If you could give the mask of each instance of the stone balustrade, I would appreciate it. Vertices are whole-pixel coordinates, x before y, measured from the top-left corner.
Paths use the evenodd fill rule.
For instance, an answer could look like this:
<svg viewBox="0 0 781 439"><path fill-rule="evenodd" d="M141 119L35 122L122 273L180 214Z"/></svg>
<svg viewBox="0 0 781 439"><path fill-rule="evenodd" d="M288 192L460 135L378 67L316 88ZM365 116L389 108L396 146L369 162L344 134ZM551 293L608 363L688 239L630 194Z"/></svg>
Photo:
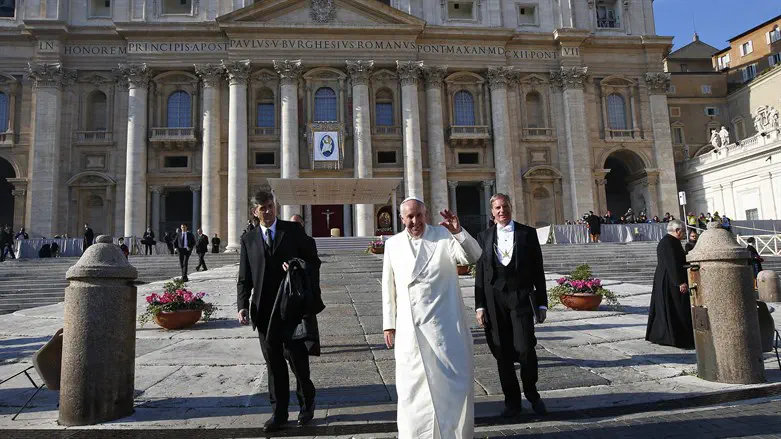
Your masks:
<svg viewBox="0 0 781 439"><path fill-rule="evenodd" d="M679 163L677 165L679 172L696 168L696 167L714 162L721 161L752 150L758 148L781 142L781 131L774 131L776 132L765 133L765 135L757 134L751 137L736 143L731 144L717 150L712 151Z"/></svg>
<svg viewBox="0 0 781 439"><path fill-rule="evenodd" d="M113 133L110 131L75 131L74 134L74 141L79 144L96 144L111 143L113 140Z"/></svg>

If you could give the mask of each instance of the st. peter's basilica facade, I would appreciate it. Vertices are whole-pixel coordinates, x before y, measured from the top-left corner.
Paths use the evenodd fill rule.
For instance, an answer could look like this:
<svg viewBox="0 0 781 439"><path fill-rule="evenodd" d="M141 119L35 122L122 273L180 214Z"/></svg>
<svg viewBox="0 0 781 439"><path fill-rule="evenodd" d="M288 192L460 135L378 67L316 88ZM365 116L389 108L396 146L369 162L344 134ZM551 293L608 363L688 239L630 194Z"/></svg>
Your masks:
<svg viewBox="0 0 781 439"><path fill-rule="evenodd" d="M588 212L645 208L650 213L677 212L676 186L666 94L670 77L662 72L662 59L671 47L671 38L655 36L652 0L390 0L135 0L0 0L0 184L0 222L26 227L33 236L76 235L86 222L98 233L129 236L142 234L149 224L159 236L183 222L220 236L234 250L247 219L251 194L269 186L268 178L398 178L400 194L425 198L430 210L455 209L470 229L478 229L487 223L487 199L497 191L512 195L517 219L532 225L560 223ZM325 236L334 227L346 235L365 236L388 232L389 204L286 205L283 214L303 213L310 233Z"/></svg>

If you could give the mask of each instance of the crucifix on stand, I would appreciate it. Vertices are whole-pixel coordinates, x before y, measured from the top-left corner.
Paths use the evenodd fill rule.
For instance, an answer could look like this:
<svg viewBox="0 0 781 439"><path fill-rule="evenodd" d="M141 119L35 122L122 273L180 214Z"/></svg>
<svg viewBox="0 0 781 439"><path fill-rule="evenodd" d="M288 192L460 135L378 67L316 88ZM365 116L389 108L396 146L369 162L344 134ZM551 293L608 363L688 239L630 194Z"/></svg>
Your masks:
<svg viewBox="0 0 781 439"><path fill-rule="evenodd" d="M328 230L330 230L330 216L334 214L335 212L330 211L330 209L327 210L322 212L322 214L326 216L326 225Z"/></svg>

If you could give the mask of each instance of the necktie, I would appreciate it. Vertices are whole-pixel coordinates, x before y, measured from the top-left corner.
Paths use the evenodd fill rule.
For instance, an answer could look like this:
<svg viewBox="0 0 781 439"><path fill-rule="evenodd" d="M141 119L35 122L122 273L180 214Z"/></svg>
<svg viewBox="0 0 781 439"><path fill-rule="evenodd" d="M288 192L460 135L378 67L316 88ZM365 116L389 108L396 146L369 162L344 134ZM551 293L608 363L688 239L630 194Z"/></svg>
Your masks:
<svg viewBox="0 0 781 439"><path fill-rule="evenodd" d="M188 247L187 242L187 237L186 232L183 232L183 239L184 247L186 248Z"/></svg>
<svg viewBox="0 0 781 439"><path fill-rule="evenodd" d="M266 235L265 242L266 250L270 255L272 252L272 232L270 228L266 230Z"/></svg>

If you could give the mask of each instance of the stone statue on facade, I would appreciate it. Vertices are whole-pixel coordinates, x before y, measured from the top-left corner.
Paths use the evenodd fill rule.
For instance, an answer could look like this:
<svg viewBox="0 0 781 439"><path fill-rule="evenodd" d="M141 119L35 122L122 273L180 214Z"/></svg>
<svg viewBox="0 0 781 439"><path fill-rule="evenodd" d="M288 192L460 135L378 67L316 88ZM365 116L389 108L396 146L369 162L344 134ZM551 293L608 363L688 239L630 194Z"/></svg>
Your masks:
<svg viewBox="0 0 781 439"><path fill-rule="evenodd" d="M721 144L721 138L718 132L714 129L711 130L711 135L710 142L713 147L714 147L715 151L719 151L722 145Z"/></svg>
<svg viewBox="0 0 781 439"><path fill-rule="evenodd" d="M722 126L720 131L719 132L720 142L722 147L725 147L730 144L729 133L729 132L725 126Z"/></svg>

